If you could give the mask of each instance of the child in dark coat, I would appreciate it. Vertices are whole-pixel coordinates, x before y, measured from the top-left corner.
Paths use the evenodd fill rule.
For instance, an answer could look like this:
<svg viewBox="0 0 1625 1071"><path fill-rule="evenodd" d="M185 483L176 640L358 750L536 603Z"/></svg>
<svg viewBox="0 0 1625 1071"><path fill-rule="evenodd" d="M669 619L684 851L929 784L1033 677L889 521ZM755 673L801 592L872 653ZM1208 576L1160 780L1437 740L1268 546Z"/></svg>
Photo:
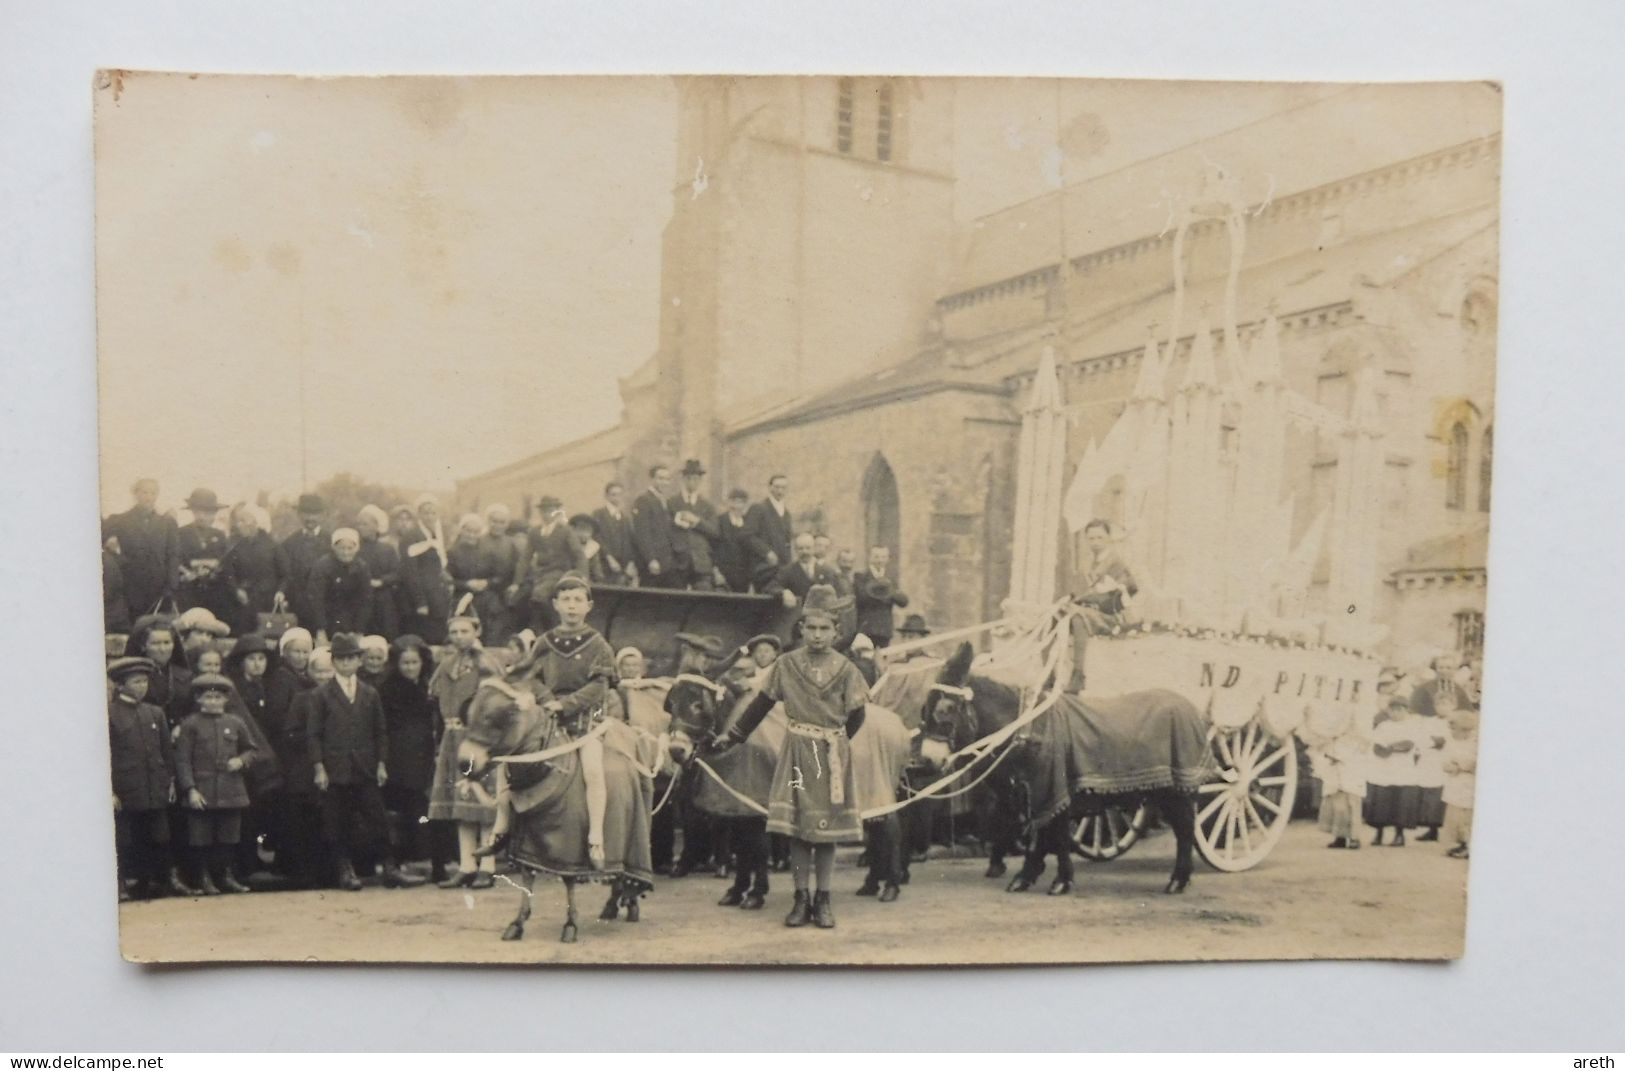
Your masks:
<svg viewBox="0 0 1625 1071"><path fill-rule="evenodd" d="M115 686L109 701L109 721L113 801L118 859L120 902L130 898L126 883L133 880L138 899L160 895L165 891L179 895L193 894L181 881L171 862L168 809L176 799L173 752L165 714L158 706L144 702L155 666L143 657L123 657L110 664L106 673Z"/></svg>
<svg viewBox="0 0 1625 1071"><path fill-rule="evenodd" d="M242 718L225 711L232 689L229 679L216 674L201 674L190 683L196 709L182 724L175 743L176 778L187 809L187 838L193 856L194 886L205 896L221 892L242 893L250 891L231 873L231 864L241 835L242 817L250 801L242 770L255 756L252 736Z"/></svg>

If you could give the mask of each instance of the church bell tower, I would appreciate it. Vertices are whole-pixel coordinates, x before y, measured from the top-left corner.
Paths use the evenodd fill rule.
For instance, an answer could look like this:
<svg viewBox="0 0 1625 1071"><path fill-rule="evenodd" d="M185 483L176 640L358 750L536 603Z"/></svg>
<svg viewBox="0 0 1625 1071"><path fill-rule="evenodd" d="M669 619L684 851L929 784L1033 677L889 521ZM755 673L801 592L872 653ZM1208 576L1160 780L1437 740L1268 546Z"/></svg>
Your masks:
<svg viewBox="0 0 1625 1071"><path fill-rule="evenodd" d="M642 433L630 452L636 466L697 456L720 479L723 428L766 407L791 402L907 356L918 345L947 272L952 231L953 86L950 80L866 77L697 77L678 79L678 130L672 213L663 238L660 343L652 365L623 385L629 423Z"/></svg>

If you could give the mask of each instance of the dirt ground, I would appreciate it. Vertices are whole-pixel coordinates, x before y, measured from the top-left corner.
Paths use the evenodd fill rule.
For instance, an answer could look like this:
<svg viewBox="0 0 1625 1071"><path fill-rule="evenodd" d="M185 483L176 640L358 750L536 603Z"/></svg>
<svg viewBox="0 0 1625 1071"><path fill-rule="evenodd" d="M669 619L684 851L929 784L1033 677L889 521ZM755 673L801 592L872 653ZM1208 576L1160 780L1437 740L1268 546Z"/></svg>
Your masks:
<svg viewBox="0 0 1625 1071"><path fill-rule="evenodd" d="M580 942L568 946L557 941L566 897L557 882L538 882L533 917L521 942L500 942L498 935L515 912L521 892L505 884L477 893L434 889L270 893L121 904L121 940L124 957L137 962L279 961L479 962L517 964L866 964L1073 963L1208 959L1388 958L1447 959L1463 954L1466 863L1445 857L1438 843L1334 852L1323 847L1326 837L1309 822L1297 822L1263 864L1244 874L1222 874L1199 862L1190 889L1177 897L1161 893L1172 861L1173 836L1155 834L1118 861L1080 865L1078 889L1067 898L1045 896L1049 876L1027 895L1006 894L1003 880L985 879L983 860L941 859L914 864L911 883L891 905L852 895L861 880L853 851L842 854L836 877L836 930L787 930L781 923L790 898L790 875L775 874L766 910L749 912L714 905L727 884L709 875L659 881L636 924L599 922L602 889L582 888Z"/></svg>

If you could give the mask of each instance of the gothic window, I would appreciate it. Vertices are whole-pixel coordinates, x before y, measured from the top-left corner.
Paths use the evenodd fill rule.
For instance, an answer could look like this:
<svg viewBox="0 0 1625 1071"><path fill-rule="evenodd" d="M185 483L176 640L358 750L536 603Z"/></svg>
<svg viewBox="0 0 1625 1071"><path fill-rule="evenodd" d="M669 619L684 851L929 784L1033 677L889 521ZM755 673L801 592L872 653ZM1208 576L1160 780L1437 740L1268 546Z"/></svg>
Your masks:
<svg viewBox="0 0 1625 1071"><path fill-rule="evenodd" d="M1447 493L1446 502L1447 508L1460 510L1467 508L1467 490L1469 435L1465 423L1455 423L1450 432L1446 470Z"/></svg>
<svg viewBox="0 0 1625 1071"><path fill-rule="evenodd" d="M852 151L853 141L853 120L855 89L854 78L840 78L838 85L837 124L836 143L838 151L847 155Z"/></svg>
<svg viewBox="0 0 1625 1071"><path fill-rule="evenodd" d="M894 576L901 572L900 547L900 498L895 474L883 455L877 453L870 463L862 481L861 492L861 504L864 521L864 550L859 554L860 560L866 560L868 547L883 546L890 548Z"/></svg>
<svg viewBox="0 0 1625 1071"><path fill-rule="evenodd" d="M878 98L876 156L879 161L885 162L891 160L893 147L894 93L893 84L888 81L879 86Z"/></svg>
<svg viewBox="0 0 1625 1071"><path fill-rule="evenodd" d="M1454 615L1456 635L1456 649L1465 656L1476 656L1482 653L1484 638L1484 618L1482 612L1475 610L1461 610Z"/></svg>
<svg viewBox="0 0 1625 1071"><path fill-rule="evenodd" d="M1490 508L1492 453L1492 427L1488 427L1484 430L1481 440L1481 450L1479 462L1478 499L1478 509L1483 512L1488 512Z"/></svg>

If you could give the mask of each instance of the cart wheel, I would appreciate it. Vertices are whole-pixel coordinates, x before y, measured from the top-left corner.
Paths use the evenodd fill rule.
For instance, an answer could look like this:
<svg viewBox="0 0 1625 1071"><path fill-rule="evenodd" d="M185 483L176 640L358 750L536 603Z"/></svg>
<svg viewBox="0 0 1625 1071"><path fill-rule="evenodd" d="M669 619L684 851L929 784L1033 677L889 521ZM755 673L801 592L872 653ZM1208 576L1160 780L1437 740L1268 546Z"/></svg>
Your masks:
<svg viewBox="0 0 1625 1071"><path fill-rule="evenodd" d="M1145 832L1149 818L1148 805L1142 803L1132 812L1113 806L1103 807L1101 811L1083 816L1077 823L1073 832L1074 849L1080 856L1092 862L1103 862L1117 858L1129 850Z"/></svg>
<svg viewBox="0 0 1625 1071"><path fill-rule="evenodd" d="M1208 863L1220 871L1237 872L1252 868L1265 858L1284 832L1291 815L1297 787L1297 756L1294 738L1279 739L1264 728L1256 718L1236 730L1210 729L1209 740L1220 769L1219 777L1199 787L1196 803L1196 836L1198 849Z"/></svg>

